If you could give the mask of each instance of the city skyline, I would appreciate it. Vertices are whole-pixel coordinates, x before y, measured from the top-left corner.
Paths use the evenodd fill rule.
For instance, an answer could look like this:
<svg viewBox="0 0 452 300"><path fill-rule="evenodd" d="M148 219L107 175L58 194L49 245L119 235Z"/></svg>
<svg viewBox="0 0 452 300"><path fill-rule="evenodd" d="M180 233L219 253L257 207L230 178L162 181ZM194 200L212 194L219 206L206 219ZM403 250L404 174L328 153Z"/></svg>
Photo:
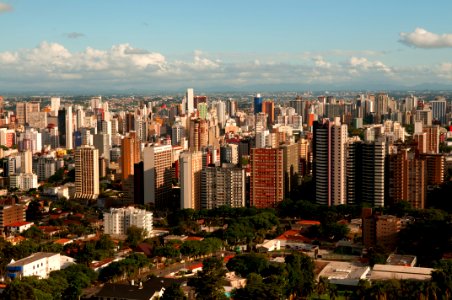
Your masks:
<svg viewBox="0 0 452 300"><path fill-rule="evenodd" d="M384 1L371 4L354 1L339 3L332 1L286 1L282 4L264 1L213 3L207 1L187 2L156 2L138 1L133 5L118 1L79 1L70 3L55 1L34 2L0 0L0 90L7 92L47 91L113 92L142 91L179 91L189 86L195 86L207 91L271 91L288 89L292 90L377 89L447 89L452 79L452 59L450 55L452 37L447 14L452 4L440 0L434 5L423 3L409 4Z"/></svg>

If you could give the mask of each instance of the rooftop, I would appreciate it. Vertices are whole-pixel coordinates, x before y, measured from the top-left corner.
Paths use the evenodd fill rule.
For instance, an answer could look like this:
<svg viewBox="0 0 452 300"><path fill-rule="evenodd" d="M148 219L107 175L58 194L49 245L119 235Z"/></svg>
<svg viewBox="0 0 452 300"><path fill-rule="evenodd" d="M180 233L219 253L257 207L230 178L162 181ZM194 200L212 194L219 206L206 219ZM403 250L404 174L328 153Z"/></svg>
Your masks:
<svg viewBox="0 0 452 300"><path fill-rule="evenodd" d="M8 266L13 267L21 266L29 264L41 259L48 258L58 255L60 254L58 253L38 252L27 257L14 262L9 264Z"/></svg>
<svg viewBox="0 0 452 300"><path fill-rule="evenodd" d="M351 263L347 262L338 262L329 262L323 269L320 273L318 277L326 277L331 283L338 284L353 285L357 285L360 279L365 279L366 276L370 269L369 267Z"/></svg>
<svg viewBox="0 0 452 300"><path fill-rule="evenodd" d="M376 264L372 270L370 280L384 280L395 279L399 280L403 279L418 280L428 280L431 278L431 274L434 269L430 268L413 267L403 266L386 265Z"/></svg>
<svg viewBox="0 0 452 300"><path fill-rule="evenodd" d="M388 265L405 266L412 266L412 267L416 264L416 260L417 260L416 256L409 255L391 254L388 258L386 262Z"/></svg>
<svg viewBox="0 0 452 300"><path fill-rule="evenodd" d="M31 224L35 224L33 222L21 221L16 221L18 222L14 222L6 225L6 227L19 227Z"/></svg>

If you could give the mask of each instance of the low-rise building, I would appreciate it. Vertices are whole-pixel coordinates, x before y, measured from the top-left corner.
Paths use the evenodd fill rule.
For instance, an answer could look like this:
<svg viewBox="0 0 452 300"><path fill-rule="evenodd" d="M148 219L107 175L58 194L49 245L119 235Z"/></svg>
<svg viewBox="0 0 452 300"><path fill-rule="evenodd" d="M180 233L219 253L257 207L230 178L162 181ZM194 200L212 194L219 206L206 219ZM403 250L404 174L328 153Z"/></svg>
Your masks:
<svg viewBox="0 0 452 300"><path fill-rule="evenodd" d="M369 267L347 262L343 262L333 261L335 262L330 262L323 268L318 277L323 277L327 278L330 283L340 285L357 286L360 280L366 279L367 274L369 273L370 269Z"/></svg>
<svg viewBox="0 0 452 300"><path fill-rule="evenodd" d="M375 264L371 272L370 279L371 281L386 280L393 280L391 279L400 280L420 280L425 281L431 279L431 274L434 269L430 268L412 267L401 266L389 265Z"/></svg>
<svg viewBox="0 0 452 300"><path fill-rule="evenodd" d="M66 256L62 256L58 253L37 252L25 258L21 259L17 261L13 261L7 265L7 276L12 279L30 276L35 276L41 279L49 277L50 272L63 269L68 266L74 263L74 259Z"/></svg>
<svg viewBox="0 0 452 300"><path fill-rule="evenodd" d="M25 231L32 227L34 224L33 222L21 221L17 221L6 225L5 227L5 231L12 234L21 233L24 231Z"/></svg>

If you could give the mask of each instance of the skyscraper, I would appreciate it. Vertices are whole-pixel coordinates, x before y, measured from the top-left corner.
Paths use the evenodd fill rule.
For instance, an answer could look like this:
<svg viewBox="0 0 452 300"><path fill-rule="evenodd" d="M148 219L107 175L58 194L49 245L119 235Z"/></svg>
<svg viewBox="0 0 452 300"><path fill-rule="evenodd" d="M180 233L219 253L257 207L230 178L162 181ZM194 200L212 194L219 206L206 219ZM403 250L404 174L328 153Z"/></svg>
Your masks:
<svg viewBox="0 0 452 300"><path fill-rule="evenodd" d="M432 110L432 114L433 118L434 119L440 122L440 124L446 124L446 114L447 104L446 99L442 98L442 99L435 100L430 102Z"/></svg>
<svg viewBox="0 0 452 300"><path fill-rule="evenodd" d="M338 205L345 204L346 200L346 149L347 135L348 137L347 125L341 123L338 117L334 121L330 121L325 118L322 123L318 122L314 122L313 151L314 180L316 188L316 203L324 205Z"/></svg>
<svg viewBox="0 0 452 300"><path fill-rule="evenodd" d="M262 112L266 114L267 114L267 119L268 125L274 124L275 123L274 102L271 100L267 100L262 102Z"/></svg>
<svg viewBox="0 0 452 300"><path fill-rule="evenodd" d="M141 160L140 155L140 141L138 140L134 131L131 131L121 142L121 154L120 161L121 171L123 190L127 192L126 195L130 203L134 201L133 189L134 190L133 186L134 164L138 163Z"/></svg>
<svg viewBox="0 0 452 300"><path fill-rule="evenodd" d="M66 144L65 142L66 148L67 149L73 149L73 123L72 106L67 106L66 109L66 121L65 119L66 125L66 134L65 139L66 137Z"/></svg>
<svg viewBox="0 0 452 300"><path fill-rule="evenodd" d="M254 114L256 114L262 112L262 107L263 97L262 99L261 94L257 94L254 98Z"/></svg>
<svg viewBox="0 0 452 300"><path fill-rule="evenodd" d="M99 161L98 150L91 146L81 146L75 150L75 198L88 199L96 199L99 194Z"/></svg>
<svg viewBox="0 0 452 300"><path fill-rule="evenodd" d="M224 164L220 167L215 167L213 166L203 169L201 175L201 207L205 209L210 209L222 206L235 207L241 207L245 206L245 170L230 164Z"/></svg>
<svg viewBox="0 0 452 300"><path fill-rule="evenodd" d="M154 204L156 208L163 208L168 206L168 202L171 194L172 184L172 145L162 145L160 146L155 146L145 147L143 151L144 187L144 204Z"/></svg>
<svg viewBox="0 0 452 300"><path fill-rule="evenodd" d="M251 157L250 161L251 167L250 192L250 205L259 208L276 207L278 203L282 201L284 197L284 185L283 162L283 149L259 148L253 148L251 151Z"/></svg>
<svg viewBox="0 0 452 300"><path fill-rule="evenodd" d="M189 116L194 110L194 92L193 88L188 88L186 92L186 112Z"/></svg>
<svg viewBox="0 0 452 300"><path fill-rule="evenodd" d="M194 209L201 209L201 181L202 159L202 152L196 151L197 152L185 153L181 154L179 162L180 168L181 202L181 209L185 209L189 208Z"/></svg>

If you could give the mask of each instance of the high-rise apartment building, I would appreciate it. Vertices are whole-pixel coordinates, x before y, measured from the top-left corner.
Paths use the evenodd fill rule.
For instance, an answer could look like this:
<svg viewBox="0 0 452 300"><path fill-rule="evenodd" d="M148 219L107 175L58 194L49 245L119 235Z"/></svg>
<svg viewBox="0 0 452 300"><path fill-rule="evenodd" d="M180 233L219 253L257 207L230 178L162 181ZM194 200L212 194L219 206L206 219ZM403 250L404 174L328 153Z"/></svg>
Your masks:
<svg viewBox="0 0 452 300"><path fill-rule="evenodd" d="M283 161L284 183L284 194L286 195L292 191L298 185L299 169L300 156L299 155L299 144L285 144L280 147L283 151Z"/></svg>
<svg viewBox="0 0 452 300"><path fill-rule="evenodd" d="M278 203L282 201L284 197L284 171L283 151L282 149L262 148L253 148L251 151L250 163L251 167L250 190L250 205L259 208L276 207Z"/></svg>
<svg viewBox="0 0 452 300"><path fill-rule="evenodd" d="M192 119L191 118L190 123L190 124L189 147L190 151L200 151L204 146L205 148L208 144L208 123L206 120L198 119Z"/></svg>
<svg viewBox="0 0 452 300"><path fill-rule="evenodd" d="M348 133L346 124L341 124L340 118L336 118L334 122L324 119L322 123L318 122L314 122L313 149L313 153L314 179L316 187L316 203L324 205L340 205L346 203L346 146Z"/></svg>
<svg viewBox="0 0 452 300"><path fill-rule="evenodd" d="M364 142L358 140L349 142L347 148L347 181L347 204L352 204L365 203L373 207L383 207L385 196L385 143L383 139L379 139L381 140Z"/></svg>
<svg viewBox="0 0 452 300"><path fill-rule="evenodd" d="M245 173L244 169L236 167L230 164L222 164L221 168L212 166L203 169L201 173L201 208L210 209L222 206L235 207L241 207L245 206Z"/></svg>
<svg viewBox="0 0 452 300"><path fill-rule="evenodd" d="M129 202L134 202L134 195L133 193L134 189L133 185L134 165L141 160L140 153L140 148L141 144L134 131L128 133L128 135L123 138L121 142L121 154L120 161L121 171L121 175L123 190L126 191L127 197Z"/></svg>
<svg viewBox="0 0 452 300"><path fill-rule="evenodd" d="M81 146L75 150L75 198L86 199L96 199L99 194L99 159L98 150L91 146Z"/></svg>
<svg viewBox="0 0 452 300"><path fill-rule="evenodd" d="M275 122L275 109L274 102L271 100L266 100L262 102L262 112L266 114L267 114L267 121L268 125L274 124Z"/></svg>
<svg viewBox="0 0 452 300"><path fill-rule="evenodd" d="M144 195L143 204L154 204L156 208L163 208L168 206L168 202L170 199L172 188L172 145L161 145L159 146L155 146L145 147L143 151L143 165Z"/></svg>
<svg viewBox="0 0 452 300"><path fill-rule="evenodd" d="M202 159L202 152L196 151L197 152L182 153L179 160L180 172L181 196L181 209L185 209L189 208L194 209L201 209L201 181Z"/></svg>
<svg viewBox="0 0 452 300"><path fill-rule="evenodd" d="M126 235L128 228L134 226L138 228L143 229L146 237L151 237L153 228L153 213L145 210L139 209L132 207L125 207L121 208L111 208L109 212L104 212L104 234L115 235Z"/></svg>

